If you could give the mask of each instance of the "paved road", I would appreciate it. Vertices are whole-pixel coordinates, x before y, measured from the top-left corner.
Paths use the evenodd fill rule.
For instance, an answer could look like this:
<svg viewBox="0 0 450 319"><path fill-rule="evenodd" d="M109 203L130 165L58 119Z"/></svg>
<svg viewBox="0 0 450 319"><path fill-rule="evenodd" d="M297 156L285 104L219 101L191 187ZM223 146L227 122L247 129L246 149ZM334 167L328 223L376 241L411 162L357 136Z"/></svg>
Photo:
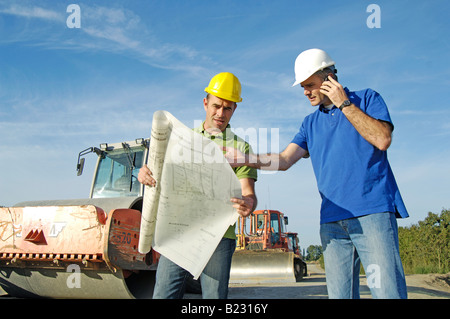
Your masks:
<svg viewBox="0 0 450 319"><path fill-rule="evenodd" d="M317 264L308 264L308 275L300 282L295 283L277 284L244 285L234 284L230 285L229 294L229 299L328 299L325 276L324 272ZM450 299L450 286L446 287L433 284L433 280L431 275L408 275L406 278L408 289L408 299ZM365 276L360 276L360 291L361 299L367 299L372 298L370 291L367 285ZM187 294L184 298L191 299L200 299L201 295Z"/></svg>

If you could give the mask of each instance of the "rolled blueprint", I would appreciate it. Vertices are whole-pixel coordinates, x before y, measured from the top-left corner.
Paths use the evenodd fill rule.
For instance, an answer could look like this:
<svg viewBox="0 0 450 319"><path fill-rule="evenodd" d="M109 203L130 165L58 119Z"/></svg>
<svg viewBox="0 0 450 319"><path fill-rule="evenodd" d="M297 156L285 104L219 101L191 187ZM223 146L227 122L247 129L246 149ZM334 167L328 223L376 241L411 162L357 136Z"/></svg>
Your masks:
<svg viewBox="0 0 450 319"><path fill-rule="evenodd" d="M148 165L156 181L156 187L146 187L144 195L140 237L139 242L139 252L146 253L152 248L181 267L187 270L196 278L200 275L229 226L234 224L239 216L230 200L233 197L241 198L241 185L233 170L223 155L223 149L213 141L187 127L168 112L159 111L154 114L152 126L152 138L150 144Z"/></svg>
<svg viewBox="0 0 450 319"><path fill-rule="evenodd" d="M153 116L148 161L148 166L156 182L156 186L154 187L145 186L140 230L140 234L138 250L140 253L145 254L149 252L151 248L154 233L159 200L160 188L160 182L167 145L170 135L170 131L171 125L164 111L156 111Z"/></svg>

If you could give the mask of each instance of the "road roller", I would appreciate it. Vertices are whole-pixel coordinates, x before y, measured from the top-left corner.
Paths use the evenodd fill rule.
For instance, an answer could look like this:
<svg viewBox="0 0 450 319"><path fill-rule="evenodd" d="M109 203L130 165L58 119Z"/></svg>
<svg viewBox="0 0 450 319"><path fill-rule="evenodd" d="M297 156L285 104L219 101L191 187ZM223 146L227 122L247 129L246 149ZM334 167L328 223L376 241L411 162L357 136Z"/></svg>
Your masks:
<svg viewBox="0 0 450 319"><path fill-rule="evenodd" d="M139 253L138 247L142 205L143 186L137 181L138 169L145 163L148 155L149 139L140 138L133 141L110 144L100 144L100 148L92 147L79 152L77 164L77 174L82 175L86 154L93 153L98 155L89 197L84 199L53 200L20 202L11 207L0 207L0 287L8 296L26 298L152 298L156 269L160 254L152 250L146 254Z"/></svg>
<svg viewBox="0 0 450 319"><path fill-rule="evenodd" d="M232 259L232 263L230 273L230 283L241 284L264 283L290 283L300 281L307 273L307 265L303 260L300 251L297 233L287 232L285 227L288 223L288 217L278 210L264 209L266 210L256 210L251 214L249 219L250 223L247 228L247 220L241 217L238 220L237 247Z"/></svg>

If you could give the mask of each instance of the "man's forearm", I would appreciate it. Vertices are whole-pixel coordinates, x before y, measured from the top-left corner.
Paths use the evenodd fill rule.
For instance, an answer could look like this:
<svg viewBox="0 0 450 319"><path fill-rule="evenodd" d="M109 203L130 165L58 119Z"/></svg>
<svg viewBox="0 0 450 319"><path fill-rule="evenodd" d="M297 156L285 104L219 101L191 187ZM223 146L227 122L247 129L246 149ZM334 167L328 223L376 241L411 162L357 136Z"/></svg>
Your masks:
<svg viewBox="0 0 450 319"><path fill-rule="evenodd" d="M381 150L384 151L388 149L390 145L392 136L392 128L390 124L373 118L365 113L358 107L353 104L343 108L342 111L347 118L361 136L371 144ZM319 91L327 96L333 104L338 107L342 105L348 98L347 94L341 84L335 80L332 76L327 77L328 81L324 81Z"/></svg>
<svg viewBox="0 0 450 319"><path fill-rule="evenodd" d="M255 194L249 194L251 195L246 195L247 197L251 197L253 200L253 204L251 210L252 213L256 208L257 206L258 201L257 203L257 198Z"/></svg>
<svg viewBox="0 0 450 319"><path fill-rule="evenodd" d="M290 143L284 151L279 154L275 153L259 154L244 154L233 148L226 148L226 152L225 156L232 167L246 166L258 169L275 171L278 170L284 171L288 169L300 159L309 157L308 151L293 143Z"/></svg>
<svg viewBox="0 0 450 319"><path fill-rule="evenodd" d="M392 137L392 127L387 122L383 122L373 118L366 114L359 108L353 105L351 105L343 109L344 114L350 122L355 128L362 137L374 146L383 151L387 150L391 143Z"/></svg>
<svg viewBox="0 0 450 319"><path fill-rule="evenodd" d="M283 157L276 153L272 154L271 152L266 154L251 154L246 157L246 164L244 165L251 167L264 170L270 170L274 171L281 170L283 171L289 168L289 167L285 161L283 161Z"/></svg>

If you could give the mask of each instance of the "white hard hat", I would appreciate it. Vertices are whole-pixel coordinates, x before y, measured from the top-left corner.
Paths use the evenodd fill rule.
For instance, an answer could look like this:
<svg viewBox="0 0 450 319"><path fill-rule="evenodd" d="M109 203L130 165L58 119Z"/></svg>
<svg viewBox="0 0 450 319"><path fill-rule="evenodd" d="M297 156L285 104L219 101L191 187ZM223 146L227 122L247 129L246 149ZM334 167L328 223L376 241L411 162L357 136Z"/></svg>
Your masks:
<svg viewBox="0 0 450 319"><path fill-rule="evenodd" d="M335 62L331 58L325 51L318 49L311 49L301 52L296 59L295 64L295 82L292 86L297 85L307 79L317 71L322 70L335 64Z"/></svg>

